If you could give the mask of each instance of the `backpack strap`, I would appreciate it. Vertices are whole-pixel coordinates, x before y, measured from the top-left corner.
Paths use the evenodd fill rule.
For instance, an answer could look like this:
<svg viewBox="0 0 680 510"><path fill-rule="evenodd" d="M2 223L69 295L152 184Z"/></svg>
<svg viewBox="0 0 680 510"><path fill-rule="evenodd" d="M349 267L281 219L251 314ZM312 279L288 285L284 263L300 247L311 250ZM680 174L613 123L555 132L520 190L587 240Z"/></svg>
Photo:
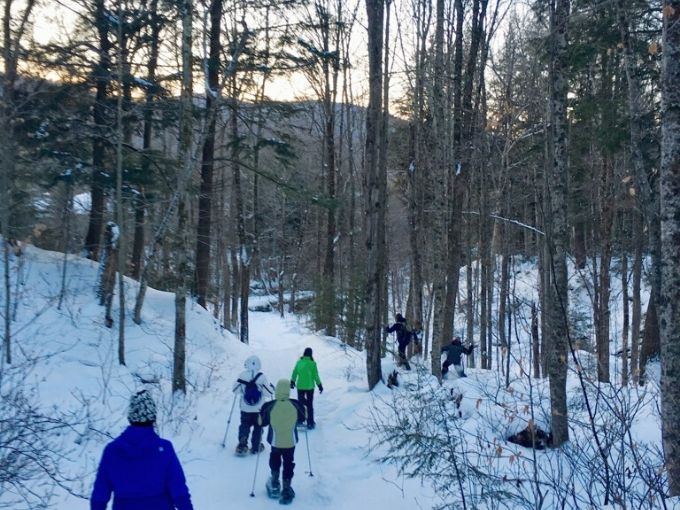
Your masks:
<svg viewBox="0 0 680 510"><path fill-rule="evenodd" d="M257 380L262 374L261 372L258 372L255 377L251 380L250 381L246 381L242 379L237 379L237 382L241 384L246 385L250 383L256 382Z"/></svg>

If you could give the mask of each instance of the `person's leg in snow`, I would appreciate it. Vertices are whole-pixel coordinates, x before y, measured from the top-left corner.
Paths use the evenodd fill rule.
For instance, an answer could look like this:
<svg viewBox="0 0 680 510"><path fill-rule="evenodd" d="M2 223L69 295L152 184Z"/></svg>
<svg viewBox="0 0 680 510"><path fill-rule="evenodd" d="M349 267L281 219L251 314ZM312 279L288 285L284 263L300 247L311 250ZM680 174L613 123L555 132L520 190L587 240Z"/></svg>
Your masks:
<svg viewBox="0 0 680 510"><path fill-rule="evenodd" d="M406 370L411 370L410 364L409 364L406 353L407 344L399 344L398 349L398 355L399 357L398 366L404 366Z"/></svg>
<svg viewBox="0 0 680 510"><path fill-rule="evenodd" d="M261 441L262 432L262 428L258 422L259 413L246 413L250 415L251 424L253 429L251 439L251 448L250 450L252 454L256 454L264 450L264 445Z"/></svg>
<svg viewBox="0 0 680 510"><path fill-rule="evenodd" d="M267 492L270 497L279 499L280 495L280 488L279 475L282 461L281 450L278 448L272 447L269 460L269 465L271 472L271 476L267 483Z"/></svg>
<svg viewBox="0 0 680 510"><path fill-rule="evenodd" d="M449 370L449 366L452 364L447 360L445 361L444 362L442 368L442 377L445 377L447 374Z"/></svg>
<svg viewBox="0 0 680 510"><path fill-rule="evenodd" d="M280 450L283 461L283 473L282 478L283 483L279 502L282 504L287 504L291 502L295 496L295 493L291 485L292 479L294 475L294 469L295 465L294 460L294 454L295 448L278 449Z"/></svg>
<svg viewBox="0 0 680 510"><path fill-rule="evenodd" d="M313 429L315 425L314 416L313 402L314 390L298 390L298 399L303 406L305 410L307 427Z"/></svg>
<svg viewBox="0 0 680 510"><path fill-rule="evenodd" d="M248 451L248 439L250 434L250 430L252 423L250 416L253 413L248 413L241 411L240 416L240 423L238 433L239 442L236 448L236 455L245 455ZM257 420L257 413L254 418Z"/></svg>

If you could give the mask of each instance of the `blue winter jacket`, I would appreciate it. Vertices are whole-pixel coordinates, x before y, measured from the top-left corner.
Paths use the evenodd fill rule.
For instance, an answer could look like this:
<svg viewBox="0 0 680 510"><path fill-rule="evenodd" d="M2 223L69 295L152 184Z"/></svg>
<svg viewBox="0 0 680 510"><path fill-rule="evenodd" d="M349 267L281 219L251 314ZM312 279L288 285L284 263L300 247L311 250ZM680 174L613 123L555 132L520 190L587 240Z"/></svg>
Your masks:
<svg viewBox="0 0 680 510"><path fill-rule="evenodd" d="M171 442L160 438L152 427L136 426L129 426L122 434L105 447L98 470L91 498L91 510L105 510L112 493L114 497L112 510L193 510L183 471Z"/></svg>

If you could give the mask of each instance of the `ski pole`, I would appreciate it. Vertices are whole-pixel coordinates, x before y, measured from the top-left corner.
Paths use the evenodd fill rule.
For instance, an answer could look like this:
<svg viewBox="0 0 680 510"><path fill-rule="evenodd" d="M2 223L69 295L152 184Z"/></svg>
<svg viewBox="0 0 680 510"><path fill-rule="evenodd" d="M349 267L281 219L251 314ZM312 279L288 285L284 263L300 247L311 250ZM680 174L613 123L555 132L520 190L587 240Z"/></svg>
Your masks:
<svg viewBox="0 0 680 510"><path fill-rule="evenodd" d="M227 436L231 421L234 408L237 396L238 395L234 394L234 398L232 402L231 408L228 419L226 428L221 446L224 448L225 446Z"/></svg>
<svg viewBox="0 0 680 510"><path fill-rule="evenodd" d="M312 471L311 462L311 458L310 454L308 437L308 433L307 429L305 429L305 433L306 445L308 459L309 471L309 476L312 477L314 476Z"/></svg>
<svg viewBox="0 0 680 510"><path fill-rule="evenodd" d="M260 449L258 446L258 452L256 458L256 462L254 475L252 485L250 496L251 497L255 497L254 491L256 480L259 462L260 453Z"/></svg>

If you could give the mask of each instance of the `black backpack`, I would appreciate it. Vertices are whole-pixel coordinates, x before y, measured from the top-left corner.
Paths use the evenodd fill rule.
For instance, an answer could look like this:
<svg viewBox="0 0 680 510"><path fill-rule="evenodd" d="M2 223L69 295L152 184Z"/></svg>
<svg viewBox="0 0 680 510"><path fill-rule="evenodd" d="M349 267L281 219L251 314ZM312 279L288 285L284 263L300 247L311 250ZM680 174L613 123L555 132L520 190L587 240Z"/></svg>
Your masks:
<svg viewBox="0 0 680 510"><path fill-rule="evenodd" d="M239 379L236 381L245 385L244 394L244 401L249 405L256 405L260 400L262 396L262 393L256 381L260 377L261 373L257 373L255 377L251 381L246 381Z"/></svg>

